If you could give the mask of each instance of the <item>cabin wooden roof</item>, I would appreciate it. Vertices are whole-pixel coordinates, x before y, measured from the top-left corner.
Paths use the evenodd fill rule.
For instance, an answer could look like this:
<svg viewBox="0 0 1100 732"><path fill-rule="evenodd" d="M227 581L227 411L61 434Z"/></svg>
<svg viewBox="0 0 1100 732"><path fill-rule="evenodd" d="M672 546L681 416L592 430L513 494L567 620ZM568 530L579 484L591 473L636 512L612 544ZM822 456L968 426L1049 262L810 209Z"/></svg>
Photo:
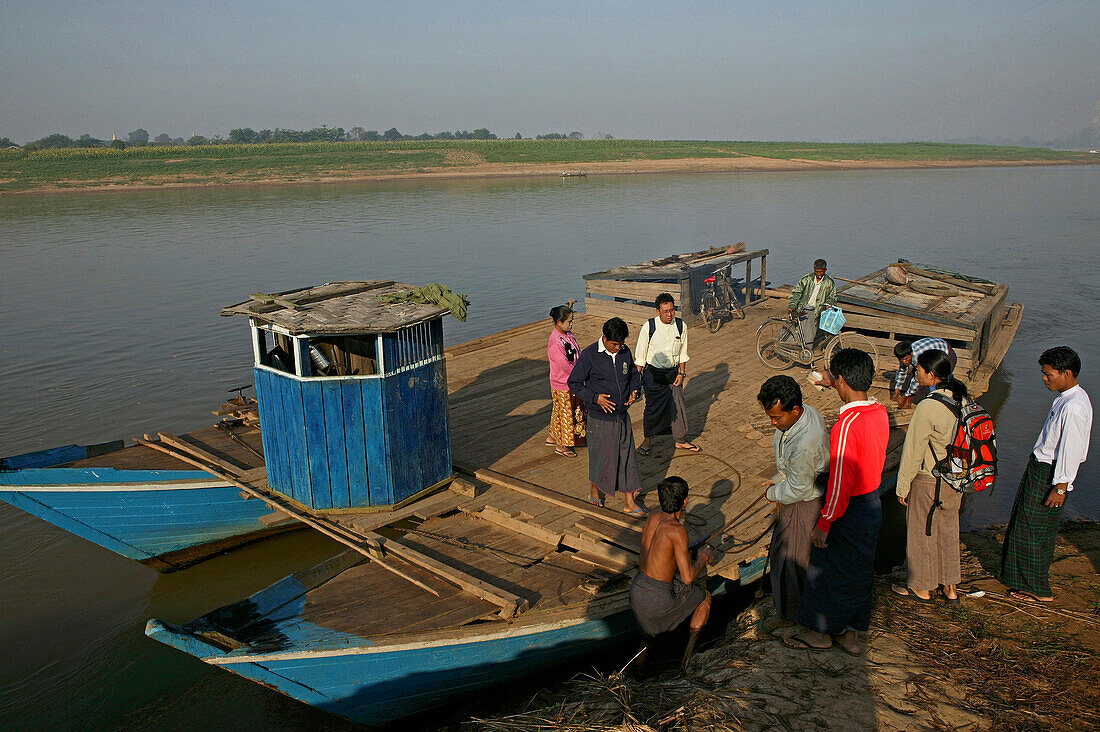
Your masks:
<svg viewBox="0 0 1100 732"><path fill-rule="evenodd" d="M448 310L435 305L408 302L384 303L378 300L377 295L413 290L415 286L388 280L334 282L267 295L256 294L248 301L225 307L221 310L221 316L244 315L263 323L285 328L291 335L389 333L447 314Z"/></svg>
<svg viewBox="0 0 1100 732"><path fill-rule="evenodd" d="M766 249L743 251L727 254L727 247L711 247L710 249L671 256L584 275L584 280L603 279L648 281L677 281L689 275L691 271L703 267L716 267L729 263L738 263L765 256L770 252Z"/></svg>

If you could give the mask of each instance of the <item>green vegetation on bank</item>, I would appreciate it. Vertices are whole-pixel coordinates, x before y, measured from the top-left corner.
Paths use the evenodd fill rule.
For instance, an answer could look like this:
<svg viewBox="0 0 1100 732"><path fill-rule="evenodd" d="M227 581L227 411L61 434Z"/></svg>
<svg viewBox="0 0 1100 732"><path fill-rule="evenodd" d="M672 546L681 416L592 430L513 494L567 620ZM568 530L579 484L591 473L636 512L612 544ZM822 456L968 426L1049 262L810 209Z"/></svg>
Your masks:
<svg viewBox="0 0 1100 732"><path fill-rule="evenodd" d="M1026 161L1060 163L1099 162L1096 155L1036 148L930 143L872 144L842 143L669 141L627 140L427 140L415 141L278 143L131 147L124 149L101 148L21 149L0 150L0 192L144 185L245 183L259 181L321 181L328 179L440 171L483 164L568 165L622 161L757 157L822 162L859 161L929 162Z"/></svg>

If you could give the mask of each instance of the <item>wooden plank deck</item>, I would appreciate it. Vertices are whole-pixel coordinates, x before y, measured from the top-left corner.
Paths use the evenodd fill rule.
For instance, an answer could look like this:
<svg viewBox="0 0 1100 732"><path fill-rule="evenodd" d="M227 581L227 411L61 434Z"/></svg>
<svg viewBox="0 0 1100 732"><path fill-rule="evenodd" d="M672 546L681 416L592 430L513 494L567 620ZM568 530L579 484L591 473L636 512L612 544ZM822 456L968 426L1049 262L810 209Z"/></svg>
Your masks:
<svg viewBox="0 0 1100 732"><path fill-rule="evenodd" d="M681 475L690 485L686 523L692 543L699 543L763 495L762 481L774 473L770 427L755 398L761 383L775 373L760 362L755 351L755 331L767 316L779 313L778 307L750 307L747 320L729 322L715 335L702 328L690 329L688 377L684 390L692 439L704 449L698 454L673 449L670 437L656 438L652 455L639 457L644 504L656 506L655 486L666 476ZM581 447L578 459L559 456L545 443L551 408L545 350L550 324L537 322L447 351L452 445L456 463L489 470L584 501L589 491L587 454ZM610 537L628 533L621 524L633 525L638 532L643 522L621 514L621 499L609 500L607 508L585 513L605 513L614 523L540 506L537 498L531 497L508 507L509 512L523 511L552 534L569 531L608 543ZM736 579L738 566L767 554L767 530L773 517L769 505L761 501L762 510L747 512L732 529L739 539L763 535L759 541L724 555L711 571ZM840 405L833 392L818 393L803 380L806 368L786 371L805 385L806 400L834 417ZM603 319L579 313L574 322L574 331L582 346L597 340ZM631 409L636 441L641 442L642 403ZM628 345L635 341L640 321L632 323ZM574 528L577 523L604 526L596 531ZM501 488L494 486L487 505L493 505Z"/></svg>

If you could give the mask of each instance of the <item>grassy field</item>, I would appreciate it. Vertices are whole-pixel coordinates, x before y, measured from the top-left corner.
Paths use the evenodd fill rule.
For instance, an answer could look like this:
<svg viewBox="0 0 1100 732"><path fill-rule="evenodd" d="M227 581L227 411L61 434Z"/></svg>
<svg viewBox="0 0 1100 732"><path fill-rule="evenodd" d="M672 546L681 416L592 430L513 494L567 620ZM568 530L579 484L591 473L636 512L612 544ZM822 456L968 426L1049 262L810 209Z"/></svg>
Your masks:
<svg viewBox="0 0 1100 732"><path fill-rule="evenodd" d="M501 140L493 141L439 141L308 143L151 147L138 147L121 150L108 149L0 150L0 192L182 184L226 184L265 181L306 181L442 171L481 165L580 165L621 161L714 159L750 156L784 160L922 163L1015 162L1077 163L1098 162L1095 155L1046 149L930 143L883 144L610 140Z"/></svg>

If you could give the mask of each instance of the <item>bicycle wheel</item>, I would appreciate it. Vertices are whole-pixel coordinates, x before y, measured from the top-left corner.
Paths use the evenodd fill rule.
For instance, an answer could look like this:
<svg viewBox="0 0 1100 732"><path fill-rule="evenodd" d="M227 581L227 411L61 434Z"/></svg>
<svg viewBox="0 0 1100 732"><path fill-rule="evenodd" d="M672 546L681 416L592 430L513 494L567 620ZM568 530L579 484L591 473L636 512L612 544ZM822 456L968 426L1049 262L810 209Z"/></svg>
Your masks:
<svg viewBox="0 0 1100 732"><path fill-rule="evenodd" d="M745 319L745 313L740 301L735 290L729 282L725 282L725 294L729 303L729 309L731 316L740 319Z"/></svg>
<svg viewBox="0 0 1100 732"><path fill-rule="evenodd" d="M876 347L873 341L866 336L855 332L842 332L831 340L824 355L826 369L836 351L846 348L855 348L870 354L875 364L876 374L878 367L878 356Z"/></svg>
<svg viewBox="0 0 1100 732"><path fill-rule="evenodd" d="M797 337L790 325L778 320L768 320L759 328L756 339L758 356L763 364L769 368L777 370L782 370L788 368L795 362L799 350Z"/></svg>
<svg viewBox="0 0 1100 732"><path fill-rule="evenodd" d="M719 308L716 296L713 292L707 292L702 295L701 309L701 313L707 325L708 329L711 333L715 333L721 328L722 322L719 312Z"/></svg>
<svg viewBox="0 0 1100 732"><path fill-rule="evenodd" d="M744 308L741 304L739 300L734 296L731 301L731 305L733 310L734 317L741 319L745 319L746 316Z"/></svg>

